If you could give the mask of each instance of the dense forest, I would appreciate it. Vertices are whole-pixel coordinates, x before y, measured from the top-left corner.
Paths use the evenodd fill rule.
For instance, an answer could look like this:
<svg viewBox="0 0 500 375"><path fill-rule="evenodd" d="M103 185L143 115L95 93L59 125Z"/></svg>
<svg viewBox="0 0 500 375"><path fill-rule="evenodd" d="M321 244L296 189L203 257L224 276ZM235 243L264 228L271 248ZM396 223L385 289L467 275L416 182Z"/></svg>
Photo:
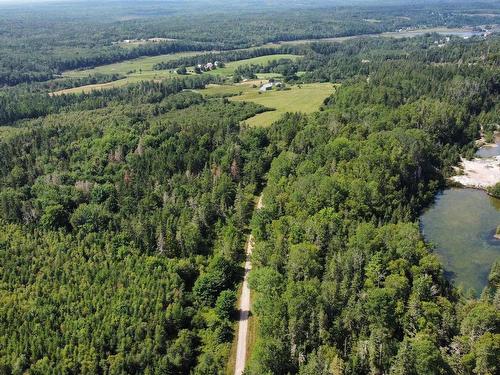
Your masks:
<svg viewBox="0 0 500 375"><path fill-rule="evenodd" d="M255 215L252 225L257 244L252 257L257 269L251 276L251 285L257 293L254 307L259 323L259 337L252 356L249 374L362 374L366 373L417 374L493 374L497 372L500 345L499 318L498 264L492 271L490 282L479 301L466 299L448 284L439 261L424 241L415 222L421 209L429 202L442 184L446 167L458 156L457 152L471 141L477 132L477 119L492 116L498 124L498 70L460 71L447 74L447 66L424 67L406 62L387 62L366 79L349 80L329 101L324 111L313 118L291 115L274 124L268 134L278 156L273 159L264 191L264 208ZM483 89L456 98L454 82L460 74Z"/></svg>
<svg viewBox="0 0 500 375"><path fill-rule="evenodd" d="M461 155L472 155L481 127L489 136L500 122L500 36L462 38L428 34L413 38L390 39L369 37L344 41L261 47L266 42L383 32L410 26L484 24L493 18L464 3L450 11L445 3L422 6L339 7L332 10L287 8L279 19L273 11L222 15L217 7L206 16L174 5L168 12L152 6L155 17L139 17L133 3L122 13L97 7L110 20L90 21L93 10L76 18L73 9L62 7L55 17L50 4L41 9L54 17L43 20L14 7L0 17L0 93L0 269L0 374L226 374L235 336L237 290L242 279L245 241L250 231L255 239L250 277L256 326L246 373L251 375L430 374L498 374L500 353L500 263L495 263L479 299L453 286L418 225L418 217L444 185ZM253 79L259 73L277 73L290 85L329 81L340 85L314 114L288 113L268 128L250 127L244 121L272 108L202 93L205 86L227 82L227 77L207 73L140 83L84 94L50 95L51 90L119 79L119 74L52 80L60 71L149 55L188 51L201 51L197 55L158 64L156 69L172 69L218 59L227 62L267 55L294 53L299 59L274 59L264 64L240 65L234 76ZM114 44L118 39L164 37L179 39L129 48ZM77 32L90 25L96 29L95 36ZM257 195L263 195L263 209L254 210ZM485 1L484 8L496 14L495 6ZM119 21L127 13L138 17Z"/></svg>
<svg viewBox="0 0 500 375"><path fill-rule="evenodd" d="M166 96L186 90L200 89L211 83L221 83L222 79L211 75L210 76L188 77L159 82L145 81L133 86L129 86L107 90L98 90L85 94L51 95L43 91L34 91L23 88L7 89L0 93L0 123L7 124L17 120L34 118L64 111L87 110L106 107L107 105L119 102L126 103L160 103Z"/></svg>
<svg viewBox="0 0 500 375"><path fill-rule="evenodd" d="M312 8L302 9L292 1L279 12L261 0L250 12L243 3L228 8L227 2L213 2L182 6L170 0L163 8L158 2L124 2L92 2L92 6L77 2L69 7L49 3L37 9L18 8L0 5L0 86L53 79L64 70L96 66L142 56L150 56L185 51L229 50L263 45L272 42L378 33L406 28L441 26L452 27L498 23L500 16L498 2L485 0L473 5L467 2L453 3L452 11L446 3L419 4L400 6L389 3L385 5L365 5L354 8L346 5L331 7L311 4ZM143 39L164 38L170 39L159 43L142 44L130 47L115 43L128 39ZM200 16L200 8L194 5L204 6L204 14ZM146 17L146 11L152 12Z"/></svg>
<svg viewBox="0 0 500 375"><path fill-rule="evenodd" d="M25 125L1 140L0 216L4 229L0 237L1 271L1 314L0 356L2 373L19 373L29 369L32 374L63 373L185 373L196 367L196 373L218 372L225 367L233 329L231 321L234 305L234 289L240 274L239 261L243 244L242 232L251 212L253 194L270 162L264 149L267 141L263 132L250 132L239 126L239 122L263 109L251 104L230 104L221 99L205 101L198 93L175 93L154 104L133 105L132 95L127 104L119 103L100 109L52 115Z"/></svg>

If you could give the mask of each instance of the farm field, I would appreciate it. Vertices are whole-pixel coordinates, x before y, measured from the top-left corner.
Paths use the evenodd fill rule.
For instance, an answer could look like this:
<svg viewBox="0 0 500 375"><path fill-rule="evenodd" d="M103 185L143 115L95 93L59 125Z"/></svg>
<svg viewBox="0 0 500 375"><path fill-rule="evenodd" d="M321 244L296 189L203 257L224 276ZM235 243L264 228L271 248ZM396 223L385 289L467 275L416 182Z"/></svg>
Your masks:
<svg viewBox="0 0 500 375"><path fill-rule="evenodd" d="M162 61L167 61L198 54L201 52L182 52L180 53L170 54L148 57L143 57L112 64L105 65L90 69L68 71L63 73L62 78L79 78L97 74L119 74L126 77L116 81L98 84L88 85L61 90L54 93L55 95L75 93L89 92L95 90L118 87L131 83L148 80L158 80L172 77L175 74L168 70L153 70L154 65Z"/></svg>
<svg viewBox="0 0 500 375"><path fill-rule="evenodd" d="M206 95L237 94L237 96L230 97L229 100L234 101L248 101L257 103L274 110L259 114L245 121L248 125L258 127L265 127L270 125L287 112L297 112L310 113L318 110L325 99L335 91L335 85L330 83L323 83L305 84L298 86L288 86L291 90L273 90L259 94L259 89L252 86L254 85L259 86L261 81L255 80L236 85L212 85L200 92Z"/></svg>
<svg viewBox="0 0 500 375"><path fill-rule="evenodd" d="M130 83L136 82L142 80L137 77L125 77L127 78L120 79L115 81L103 83L93 84L81 86L60 90L52 93L51 95L76 94L81 93L88 93L95 90L107 89L119 87L126 85Z"/></svg>
<svg viewBox="0 0 500 375"><path fill-rule="evenodd" d="M153 66L158 63L177 59L188 56L198 55L201 52L184 52L172 54L155 56L151 57L144 57L112 64L105 65L90 69L69 71L63 73L63 78L79 78L97 74L117 74L124 75L125 78L110 82L81 86L62 90L52 93L56 95L78 93L87 93L96 90L119 87L135 82L151 80L159 80L176 76L171 70L154 70ZM266 64L272 60L285 59L296 59L301 56L288 54L277 54L236 61L227 63L224 68L217 69L205 74L214 74L224 76L231 76L239 66L251 64ZM257 76L263 79L279 77L279 75L271 73L262 73ZM189 74L194 74L192 66L189 70Z"/></svg>
<svg viewBox="0 0 500 375"><path fill-rule="evenodd" d="M163 61L169 61L184 57L200 54L200 52L181 52L179 53L167 54L155 56L145 57L123 61L122 62L99 66L91 69L67 71L63 73L63 77L77 78L95 74L123 74L131 77L138 76L153 76L164 72L152 70L154 65Z"/></svg>

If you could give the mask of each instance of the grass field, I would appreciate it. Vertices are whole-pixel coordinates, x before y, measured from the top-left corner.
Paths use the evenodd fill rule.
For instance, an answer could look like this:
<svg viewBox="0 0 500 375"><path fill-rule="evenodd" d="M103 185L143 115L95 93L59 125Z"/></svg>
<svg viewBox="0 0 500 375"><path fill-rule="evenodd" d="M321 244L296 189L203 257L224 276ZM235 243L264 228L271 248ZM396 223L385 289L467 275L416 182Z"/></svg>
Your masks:
<svg viewBox="0 0 500 375"><path fill-rule="evenodd" d="M289 86L290 90L284 90L280 91L274 90L259 94L258 86L266 81L255 80L236 85L210 85L207 89L199 91L205 95L238 94L229 99L233 101L245 101L254 102L275 110L266 112L257 115L245 121L249 126L268 126L277 120L286 112L297 112L310 113L318 110L325 99L335 91L335 85L328 83L324 83L304 84L300 86ZM254 84L258 88L253 88Z"/></svg>
<svg viewBox="0 0 500 375"><path fill-rule="evenodd" d="M65 89L52 93L51 95L73 94L76 93L88 93L94 90L98 90L110 88L120 87L130 83L134 82L134 79L127 77L127 78L105 83L94 84Z"/></svg>
<svg viewBox="0 0 500 375"><path fill-rule="evenodd" d="M63 73L62 78L79 78L97 74L119 74L125 76L125 78L111 82L83 86L61 90L54 93L56 95L75 93L89 92L95 90L118 87L141 81L154 80L159 80L176 76L171 70L154 70L153 67L157 63L169 61L188 56L199 55L201 52L184 52L180 53L139 58L117 63L105 65L90 69L68 71ZM231 76L238 66L250 64L265 64L270 61L284 58L291 59L296 59L300 57L296 55L280 54L259 57L227 63L224 68L214 70L209 74L215 74L225 76ZM275 74L268 74L262 73L259 77L267 79L278 76ZM189 70L193 71L193 67Z"/></svg>
<svg viewBox="0 0 500 375"><path fill-rule="evenodd" d="M53 94L60 94L89 92L93 90L103 89L123 86L127 84L141 81L154 80L158 80L172 77L176 75L169 70L153 70L153 66L159 62L172 60L188 56L200 54L200 52L183 52L172 54L155 56L151 57L144 57L125 61L117 63L100 66L92 69L67 71L63 73L62 78L78 78L85 77L96 74L117 74L124 75L126 78L111 82L101 84L89 85L62 90Z"/></svg>
<svg viewBox="0 0 500 375"><path fill-rule="evenodd" d="M200 54L200 52L183 52L179 53L170 54L148 57L144 57L128 60L122 62L100 66L92 69L67 71L63 73L63 77L84 77L98 73L105 74L114 74L114 73L126 75L131 77L136 76L153 76L162 73L162 71L157 71L153 70L153 66L158 63L173 60L184 57Z"/></svg>

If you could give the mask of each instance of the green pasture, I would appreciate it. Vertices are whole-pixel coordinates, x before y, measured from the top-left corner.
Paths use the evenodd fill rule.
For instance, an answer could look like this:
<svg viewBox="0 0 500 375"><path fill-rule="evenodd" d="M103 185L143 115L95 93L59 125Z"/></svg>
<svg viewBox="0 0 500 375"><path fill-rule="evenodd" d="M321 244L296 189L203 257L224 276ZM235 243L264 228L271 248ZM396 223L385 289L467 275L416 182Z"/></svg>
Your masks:
<svg viewBox="0 0 500 375"><path fill-rule="evenodd" d="M176 76L174 69L164 70L154 70L153 66L158 63L175 60L184 57L192 56L200 54L200 52L184 52L180 53L170 54L150 57L144 57L101 66L90 69L68 71L63 73L62 78L78 78L85 77L97 74L119 74L126 77L116 81L89 85L61 90L53 94L63 94L87 92L95 90L118 87L141 81L156 80L160 80ZM266 64L272 60L285 59L298 59L300 56L288 54L280 54L276 55L270 55L231 62L227 63L224 68L217 69L205 74L215 74L223 76L231 76L239 66L251 64ZM259 74L259 78L267 79L279 76L272 73ZM190 74L193 74L193 67L190 67Z"/></svg>
<svg viewBox="0 0 500 375"><path fill-rule="evenodd" d="M297 112L310 113L318 110L325 99L335 91L335 85L328 83L318 83L288 86L289 90L275 90L259 93L259 87L261 83L266 83L267 81L256 80L236 85L211 85L200 92L207 96L227 94L237 94L229 99L233 101L248 101L257 103L274 110L259 114L245 121L251 126L268 126L277 120L286 112Z"/></svg>

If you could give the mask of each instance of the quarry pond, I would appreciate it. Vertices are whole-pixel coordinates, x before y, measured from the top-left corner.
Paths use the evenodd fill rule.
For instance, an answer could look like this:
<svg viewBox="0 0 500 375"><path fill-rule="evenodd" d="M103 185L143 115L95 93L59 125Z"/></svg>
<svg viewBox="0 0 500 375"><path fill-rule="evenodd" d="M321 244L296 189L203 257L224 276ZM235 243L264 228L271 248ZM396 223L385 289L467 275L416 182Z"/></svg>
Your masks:
<svg viewBox="0 0 500 375"><path fill-rule="evenodd" d="M479 295L486 284L491 267L496 260L500 260L500 241L494 238L497 225L500 224L500 200L490 197L483 191L475 189L452 188L444 191L437 196L434 205L425 211L421 217L421 224L425 239L435 246L435 251L442 262L448 278L454 281L455 285L466 290L473 289L475 295Z"/></svg>
<svg viewBox="0 0 500 375"><path fill-rule="evenodd" d="M500 261L500 240L495 238L496 229L500 222L500 200L489 196L484 190L469 188L452 188L439 193L434 204L423 213L420 219L421 226L425 239L435 247L435 252L442 261L447 277L453 281L457 287L462 287L465 291L472 290L478 297L486 284L491 267L495 261ZM477 161L487 161L499 156L498 137L496 145L490 145L483 147L476 153ZM491 177L496 171L489 169L487 172ZM495 162L494 168L500 168Z"/></svg>

